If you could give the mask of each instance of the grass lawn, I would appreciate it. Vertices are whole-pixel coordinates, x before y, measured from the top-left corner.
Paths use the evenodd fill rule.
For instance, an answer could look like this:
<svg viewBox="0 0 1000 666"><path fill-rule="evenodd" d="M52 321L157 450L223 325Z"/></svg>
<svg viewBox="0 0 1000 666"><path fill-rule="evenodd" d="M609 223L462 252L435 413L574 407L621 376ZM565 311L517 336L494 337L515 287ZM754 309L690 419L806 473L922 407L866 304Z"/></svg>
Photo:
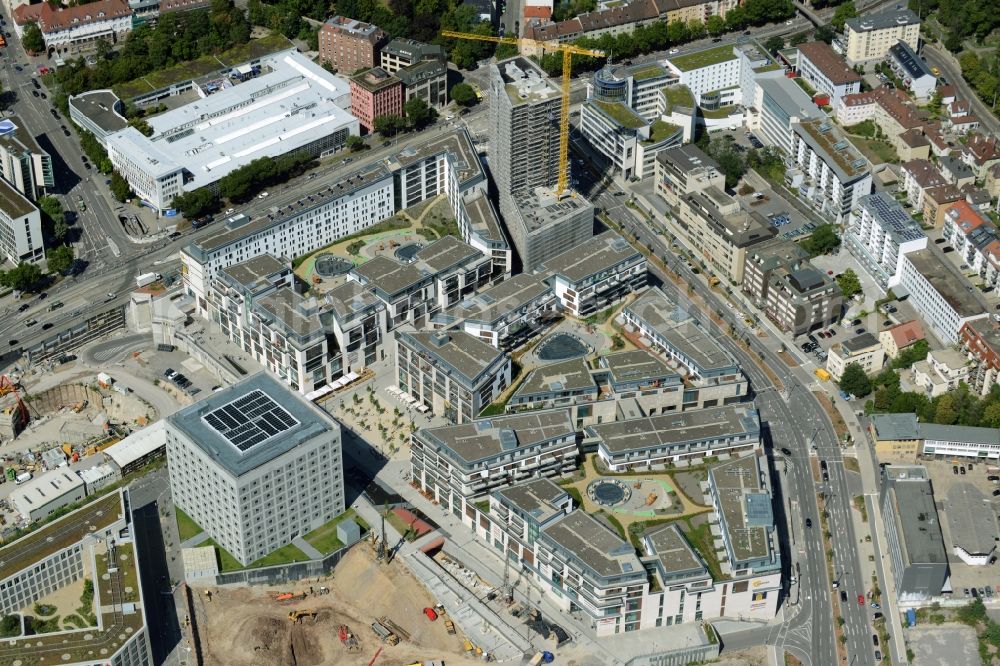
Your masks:
<svg viewBox="0 0 1000 666"><path fill-rule="evenodd" d="M715 110L711 110L701 109L701 113L703 117L711 119L719 119L728 117L737 111L735 105L728 105Z"/></svg>
<svg viewBox="0 0 1000 666"><path fill-rule="evenodd" d="M175 507L175 516L179 533L179 537L181 542L185 541L203 532L203 530L197 523L178 508Z"/></svg>
<svg viewBox="0 0 1000 666"><path fill-rule="evenodd" d="M250 564L247 568L255 568L264 567L300 561L305 561L310 559L303 551L293 544L289 543L254 562Z"/></svg>
<svg viewBox="0 0 1000 666"><path fill-rule="evenodd" d="M645 120L640 117L629 109L624 104L618 103L610 103L597 100L593 100L594 104L603 111L616 122L622 126L629 129L636 129L645 125Z"/></svg>
<svg viewBox="0 0 1000 666"><path fill-rule="evenodd" d="M699 553L706 564L714 580L729 578L722 573L720 564L715 554L714 540L708 523L702 523L696 526L688 520L683 520L680 524L685 536L690 543Z"/></svg>
<svg viewBox="0 0 1000 666"><path fill-rule="evenodd" d="M646 144L654 144L664 140L681 130L681 127L661 120L656 120L651 124L650 139L644 142Z"/></svg>
<svg viewBox="0 0 1000 666"><path fill-rule="evenodd" d="M665 73L662 67L654 64L635 71L631 74L635 80L639 81L664 75Z"/></svg>
<svg viewBox="0 0 1000 666"><path fill-rule="evenodd" d="M848 136L848 138L857 148L860 152L874 164L889 163L895 163L899 161L898 155L892 145L884 141L853 136Z"/></svg>
<svg viewBox="0 0 1000 666"><path fill-rule="evenodd" d="M354 509L348 509L344 513L304 536L305 541L325 555L344 547L337 537L337 525L345 520L352 519L360 525L362 532L366 531L368 527L364 520L358 517Z"/></svg>
<svg viewBox="0 0 1000 666"><path fill-rule="evenodd" d="M793 80L811 97L815 95L816 91L803 77L797 77Z"/></svg>
<svg viewBox="0 0 1000 666"><path fill-rule="evenodd" d="M388 511L386 515L386 522L390 525L402 536L408 541L413 541L416 539L416 535L406 522L392 511Z"/></svg>
<svg viewBox="0 0 1000 666"><path fill-rule="evenodd" d="M669 86L663 89L664 94L668 103L671 108L678 106L693 108L695 104L694 97L689 88L683 85Z"/></svg>
<svg viewBox="0 0 1000 666"><path fill-rule="evenodd" d="M732 45L721 46L674 57L668 58L670 62L682 71L690 71L720 63L730 60L736 59Z"/></svg>

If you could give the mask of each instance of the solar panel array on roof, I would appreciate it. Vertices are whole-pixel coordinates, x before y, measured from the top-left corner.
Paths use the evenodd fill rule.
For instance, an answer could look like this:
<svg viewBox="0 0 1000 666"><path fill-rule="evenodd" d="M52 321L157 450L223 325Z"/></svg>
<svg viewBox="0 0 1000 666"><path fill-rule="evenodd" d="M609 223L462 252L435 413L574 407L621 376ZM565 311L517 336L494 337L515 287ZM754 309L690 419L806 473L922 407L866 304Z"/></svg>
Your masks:
<svg viewBox="0 0 1000 666"><path fill-rule="evenodd" d="M239 398L208 413L203 417L206 423L238 450L244 452L298 425L299 421L261 390L254 390Z"/></svg>

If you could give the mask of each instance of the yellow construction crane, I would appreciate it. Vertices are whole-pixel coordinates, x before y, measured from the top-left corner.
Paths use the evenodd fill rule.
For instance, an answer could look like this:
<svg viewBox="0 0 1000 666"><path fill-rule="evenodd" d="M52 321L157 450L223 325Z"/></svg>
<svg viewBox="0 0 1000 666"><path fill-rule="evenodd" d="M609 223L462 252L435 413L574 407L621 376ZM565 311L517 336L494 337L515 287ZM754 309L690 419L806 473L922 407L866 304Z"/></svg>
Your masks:
<svg viewBox="0 0 1000 666"><path fill-rule="evenodd" d="M494 36L443 30L441 36L449 38L462 39L532 47L540 52L561 52L563 56L562 89L560 124L560 138L559 169L556 196L560 197L568 188L569 136L569 108L571 65L573 55L582 55L596 57L605 57L604 51L575 46L571 44L546 42L523 38Z"/></svg>

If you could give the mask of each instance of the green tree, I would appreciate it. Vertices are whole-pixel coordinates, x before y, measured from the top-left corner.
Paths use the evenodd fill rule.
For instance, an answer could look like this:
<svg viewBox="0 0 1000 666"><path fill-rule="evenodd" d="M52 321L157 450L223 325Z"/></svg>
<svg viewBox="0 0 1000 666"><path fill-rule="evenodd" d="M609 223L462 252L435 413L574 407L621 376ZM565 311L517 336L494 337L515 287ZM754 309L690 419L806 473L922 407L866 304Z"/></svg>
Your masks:
<svg viewBox="0 0 1000 666"><path fill-rule="evenodd" d="M981 425L984 427L1000 428L1000 402L986 405L982 414L981 421Z"/></svg>
<svg viewBox="0 0 1000 666"><path fill-rule="evenodd" d="M39 198L37 202L42 213L44 213L51 221L62 220L64 215L64 211L60 202L56 197L47 195Z"/></svg>
<svg viewBox="0 0 1000 666"><path fill-rule="evenodd" d="M65 245L60 245L47 251L48 268L50 273L57 274L65 274L71 267L75 259L75 254L72 247Z"/></svg>
<svg viewBox="0 0 1000 666"><path fill-rule="evenodd" d="M351 135L348 138L345 144L346 148L353 153L359 152L368 149L369 147L365 140L359 136Z"/></svg>
<svg viewBox="0 0 1000 666"><path fill-rule="evenodd" d="M958 419L958 413L955 408L955 402L954 397L950 394L945 394L940 396L935 407L934 422L943 425L952 425L956 423Z"/></svg>
<svg viewBox="0 0 1000 666"><path fill-rule="evenodd" d="M710 140L705 149L706 153L710 155L718 164L721 172L725 175L725 184L727 188L733 188L747 171L747 164L742 155L736 150L732 141L727 140L723 137L717 137Z"/></svg>
<svg viewBox="0 0 1000 666"><path fill-rule="evenodd" d="M901 350L897 356L892 362L891 367L896 369L909 368L916 362L926 359L929 348L929 343L925 340L919 340Z"/></svg>
<svg viewBox="0 0 1000 666"><path fill-rule="evenodd" d="M21 262L14 268L0 274L0 284L18 291L30 291L38 284L42 277L42 271L36 264L25 262Z"/></svg>
<svg viewBox="0 0 1000 666"><path fill-rule="evenodd" d="M789 46L794 47L808 41L808 35L805 33L797 33L790 38L789 42Z"/></svg>
<svg viewBox="0 0 1000 666"><path fill-rule="evenodd" d="M123 202L131 198L132 194L132 191L128 183L117 171L113 171L110 178L110 189L113 195L119 202Z"/></svg>
<svg viewBox="0 0 1000 666"><path fill-rule="evenodd" d="M457 83L452 89L450 94L453 101L460 106L467 107L473 106L477 103L478 99L474 90L471 86L465 83Z"/></svg>
<svg viewBox="0 0 1000 666"><path fill-rule="evenodd" d="M384 138L392 137L399 132L405 127L405 121L401 116L394 114L377 116L374 120L374 130Z"/></svg>
<svg viewBox="0 0 1000 666"><path fill-rule="evenodd" d="M785 47L785 41L783 37L778 36L774 36L767 39L764 43L764 47L773 54L781 50Z"/></svg>
<svg viewBox="0 0 1000 666"><path fill-rule="evenodd" d="M429 107L425 101L419 97L415 97L404 104L404 111L408 124L415 129L420 130L424 128L432 122L437 117L437 113L433 108Z"/></svg>
<svg viewBox="0 0 1000 666"><path fill-rule="evenodd" d="M714 37L722 34L727 30L726 21L721 17L717 15L712 15L705 21L705 27L709 35Z"/></svg>
<svg viewBox="0 0 1000 666"><path fill-rule="evenodd" d="M0 621L0 637L11 637L19 635L20 631L20 622L17 615L4 615Z"/></svg>
<svg viewBox="0 0 1000 666"><path fill-rule="evenodd" d="M871 381L859 363L853 362L846 366L842 375L839 385L842 391L857 397L864 397L870 394L872 389Z"/></svg>
<svg viewBox="0 0 1000 666"><path fill-rule="evenodd" d="M828 25L823 25L816 28L814 35L815 40L825 42L829 44L833 41L835 34L834 30Z"/></svg>
<svg viewBox="0 0 1000 666"><path fill-rule="evenodd" d="M30 54L39 54L45 52L46 48L44 38L38 24L33 22L25 26L21 39L23 48Z"/></svg>
<svg viewBox="0 0 1000 666"><path fill-rule="evenodd" d="M853 1L849 1L837 6L830 23L835 32L839 33L843 31L846 20L857 17L858 15L857 10Z"/></svg>
<svg viewBox="0 0 1000 666"><path fill-rule="evenodd" d="M206 188L200 188L177 195L173 199L171 205L177 210L186 218L191 219L201 217L207 214L216 212L220 206L220 201L218 197Z"/></svg>
<svg viewBox="0 0 1000 666"><path fill-rule="evenodd" d="M814 230L810 236L801 242L802 247L813 257L819 256L830 252L839 246L840 240L833 224L825 224L818 227Z"/></svg>
<svg viewBox="0 0 1000 666"><path fill-rule="evenodd" d="M852 268L848 268L837 277L837 282L841 289L845 299L850 299L856 294L861 293L862 289L859 277Z"/></svg>

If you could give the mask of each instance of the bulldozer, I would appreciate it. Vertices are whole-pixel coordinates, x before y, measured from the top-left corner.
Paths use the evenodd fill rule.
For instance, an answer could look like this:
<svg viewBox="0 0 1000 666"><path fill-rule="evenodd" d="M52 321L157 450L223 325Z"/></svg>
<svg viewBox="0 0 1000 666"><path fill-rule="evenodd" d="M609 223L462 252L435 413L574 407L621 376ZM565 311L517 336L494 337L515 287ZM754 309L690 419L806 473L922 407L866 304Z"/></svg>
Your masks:
<svg viewBox="0 0 1000 666"><path fill-rule="evenodd" d="M296 624L305 618L311 618L313 623L315 623L317 615L316 611L310 610L293 610L288 613L288 620Z"/></svg>

